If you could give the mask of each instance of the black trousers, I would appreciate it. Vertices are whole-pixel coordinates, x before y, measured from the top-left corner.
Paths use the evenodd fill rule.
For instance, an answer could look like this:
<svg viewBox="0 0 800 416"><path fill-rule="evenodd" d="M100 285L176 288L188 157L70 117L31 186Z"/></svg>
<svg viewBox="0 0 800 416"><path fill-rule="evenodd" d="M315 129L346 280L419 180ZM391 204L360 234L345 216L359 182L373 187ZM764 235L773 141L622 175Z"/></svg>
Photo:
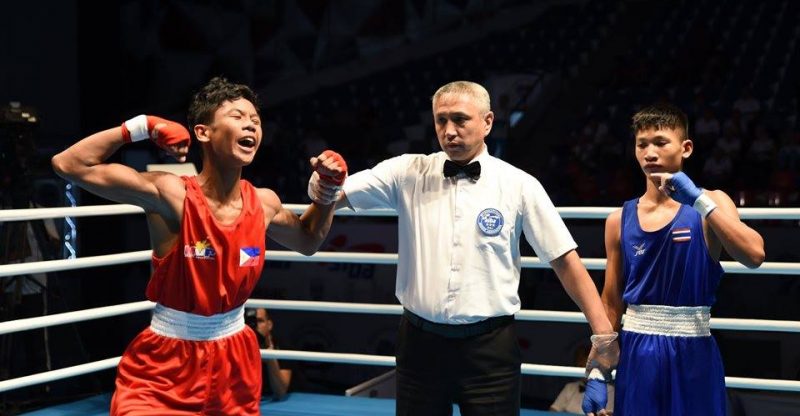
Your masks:
<svg viewBox="0 0 800 416"><path fill-rule="evenodd" d="M462 338L449 338L420 329L402 316L397 341L397 391L396 416L452 416L452 404L457 403L462 416L490 415L495 416L516 416L520 415L521 355L513 319L484 334Z"/></svg>

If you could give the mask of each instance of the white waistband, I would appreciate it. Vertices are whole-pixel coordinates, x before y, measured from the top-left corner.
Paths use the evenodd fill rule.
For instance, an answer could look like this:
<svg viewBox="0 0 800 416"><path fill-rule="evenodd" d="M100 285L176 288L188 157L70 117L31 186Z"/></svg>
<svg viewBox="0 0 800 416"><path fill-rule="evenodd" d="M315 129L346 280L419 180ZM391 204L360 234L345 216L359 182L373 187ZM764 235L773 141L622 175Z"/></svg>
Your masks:
<svg viewBox="0 0 800 416"><path fill-rule="evenodd" d="M150 327L153 332L159 335L167 337L194 341L215 340L235 334L244 328L244 305L227 312L210 316L205 316L184 312L169 308L160 304L156 304Z"/></svg>
<svg viewBox="0 0 800 416"><path fill-rule="evenodd" d="M690 337L703 337L710 336L710 306L700 306L694 307L690 306L678 307L659 305L629 305L625 314L623 329L630 332L655 335Z"/></svg>

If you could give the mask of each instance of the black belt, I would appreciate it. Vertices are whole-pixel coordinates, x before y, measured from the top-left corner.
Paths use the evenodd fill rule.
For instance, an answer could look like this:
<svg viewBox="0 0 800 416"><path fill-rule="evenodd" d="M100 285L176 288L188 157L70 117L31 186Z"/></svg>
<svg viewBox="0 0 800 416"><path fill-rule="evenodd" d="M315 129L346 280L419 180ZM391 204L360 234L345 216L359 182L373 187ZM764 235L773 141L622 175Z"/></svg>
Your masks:
<svg viewBox="0 0 800 416"><path fill-rule="evenodd" d="M503 326L514 321L514 315L509 315L493 317L482 321L468 324L445 324L432 322L420 317L404 308L403 316L414 326L424 331L428 332L448 338L464 338L481 335Z"/></svg>

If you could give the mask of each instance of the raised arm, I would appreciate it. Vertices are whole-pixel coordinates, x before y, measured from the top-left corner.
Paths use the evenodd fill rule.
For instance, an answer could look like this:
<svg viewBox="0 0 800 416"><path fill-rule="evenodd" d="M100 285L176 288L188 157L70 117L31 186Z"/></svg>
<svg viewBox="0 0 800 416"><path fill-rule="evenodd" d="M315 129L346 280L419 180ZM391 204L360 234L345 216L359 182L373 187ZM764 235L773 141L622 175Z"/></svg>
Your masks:
<svg viewBox="0 0 800 416"><path fill-rule="evenodd" d="M757 268L762 264L765 258L764 243L762 236L756 231L748 226L740 220L735 204L724 191L704 191L718 206L706 218L706 222L725 250L732 258L749 268Z"/></svg>
<svg viewBox="0 0 800 416"><path fill-rule="evenodd" d="M113 201L137 205L149 212L163 213L170 208L164 193L171 191L171 185L178 185L181 179L164 173L140 173L129 167L114 163L106 163L107 159L124 144L132 140L152 137L160 145L166 149L179 160L185 160L190 138L188 131L177 123L153 117L153 122L149 129L144 115L127 121L123 126L111 128L88 136L52 158L52 166L58 175L77 184L90 192ZM130 130L134 130L132 139Z"/></svg>
<svg viewBox="0 0 800 416"><path fill-rule="evenodd" d="M317 251L329 232L333 217L337 200L341 194L340 190L347 174L347 165L343 158L337 153L330 151L326 151L319 156L311 159L311 165L314 170L309 185L309 195L313 201L302 215L298 216L282 206L280 199L273 191L266 189L259 189L259 195L266 209L269 221L268 235L282 245L305 255L312 255Z"/></svg>
<svg viewBox="0 0 800 416"><path fill-rule="evenodd" d="M660 190L682 204L693 206L701 215L727 253L737 261L749 268L757 268L763 263L765 256L763 238L756 231L749 227L740 220L735 205L728 195L721 191L705 191L697 187L689 177L683 172L678 172L674 174L662 173L654 173L649 176L657 178L661 181ZM718 250L714 245L715 241L711 239L709 246L713 254L718 255Z"/></svg>
<svg viewBox="0 0 800 416"><path fill-rule="evenodd" d="M620 240L621 210L616 210L610 214L605 223L605 246L607 262L605 272L605 282L601 297L608 318L615 331L619 331L621 327L621 320L624 310L624 303L622 297L624 287L622 277L622 260L620 248Z"/></svg>

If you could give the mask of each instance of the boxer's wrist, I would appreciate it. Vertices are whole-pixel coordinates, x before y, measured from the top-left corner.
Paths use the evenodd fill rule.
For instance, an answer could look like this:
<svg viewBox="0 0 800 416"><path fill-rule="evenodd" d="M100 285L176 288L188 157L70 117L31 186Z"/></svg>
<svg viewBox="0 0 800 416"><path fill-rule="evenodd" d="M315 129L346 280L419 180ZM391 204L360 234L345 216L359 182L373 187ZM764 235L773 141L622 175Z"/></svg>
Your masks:
<svg viewBox="0 0 800 416"><path fill-rule="evenodd" d="M694 201L693 207L703 218L707 218L712 211L718 207L711 197L704 193L703 193Z"/></svg>
<svg viewBox="0 0 800 416"><path fill-rule="evenodd" d="M322 205L329 205L336 202L341 194L341 186L334 186L327 184L323 187L320 173L314 171L309 180L307 192L310 199L315 203Z"/></svg>
<svg viewBox="0 0 800 416"><path fill-rule="evenodd" d="M590 338L592 345L586 365L585 374L586 378L601 380L609 383L612 379L612 372L617 365L620 353L617 339L619 333L613 332L608 334L602 334L592 335Z"/></svg>
<svg viewBox="0 0 800 416"><path fill-rule="evenodd" d="M593 346L601 346L608 343L615 341L618 337L618 332L610 332L608 333L597 334L590 336L590 340Z"/></svg>
<svg viewBox="0 0 800 416"><path fill-rule="evenodd" d="M316 195L315 197L311 197L311 195L309 195L314 203L324 206L328 206L337 202L342 193L341 187L336 187L336 189L332 189L328 192L334 193L331 195L327 195L321 192Z"/></svg>
<svg viewBox="0 0 800 416"><path fill-rule="evenodd" d="M147 139L150 139L147 116L145 115L138 115L126 121L121 125L123 141L127 143L136 142Z"/></svg>
<svg viewBox="0 0 800 416"><path fill-rule="evenodd" d="M597 368L593 368L586 377L587 379L592 380L597 380L606 383L611 381L606 379L601 371Z"/></svg>
<svg viewBox="0 0 800 416"><path fill-rule="evenodd" d="M168 151L171 146L179 146L184 144L188 147L190 143L190 134L186 128L179 123L155 116L139 115L122 123L121 127L123 142L128 143L151 139L160 147Z"/></svg>

